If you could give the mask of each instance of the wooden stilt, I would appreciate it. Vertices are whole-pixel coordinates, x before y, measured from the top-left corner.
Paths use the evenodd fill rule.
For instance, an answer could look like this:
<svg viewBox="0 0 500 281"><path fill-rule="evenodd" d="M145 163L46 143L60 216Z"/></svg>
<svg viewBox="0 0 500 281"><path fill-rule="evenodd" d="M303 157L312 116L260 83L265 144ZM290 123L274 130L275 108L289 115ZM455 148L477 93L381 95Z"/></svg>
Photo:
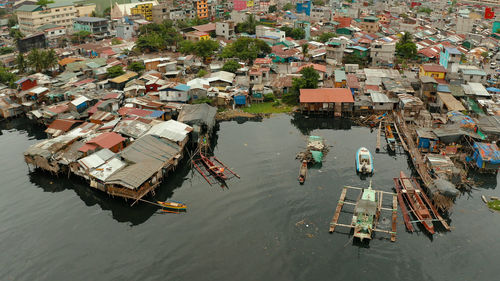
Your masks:
<svg viewBox="0 0 500 281"><path fill-rule="evenodd" d="M414 182L417 188L417 190L419 190L421 196L430 208L434 215L441 223L446 230L450 231L451 229L449 225L447 223L438 212L436 208L432 203L420 186L416 180L414 180Z"/></svg>
<svg viewBox="0 0 500 281"><path fill-rule="evenodd" d="M347 188L345 187L344 187L339 200L338 203L335 213L330 223L330 227L329 231L330 233L334 232L336 226L340 215L340 213L344 204L345 197L347 192Z"/></svg>
<svg viewBox="0 0 500 281"><path fill-rule="evenodd" d="M396 241L397 222L397 195L393 195L393 201L392 222L392 226L391 241L394 242Z"/></svg>
<svg viewBox="0 0 500 281"><path fill-rule="evenodd" d="M379 152L380 151L381 143L381 132L382 122L380 122L379 125L377 136L376 152Z"/></svg>

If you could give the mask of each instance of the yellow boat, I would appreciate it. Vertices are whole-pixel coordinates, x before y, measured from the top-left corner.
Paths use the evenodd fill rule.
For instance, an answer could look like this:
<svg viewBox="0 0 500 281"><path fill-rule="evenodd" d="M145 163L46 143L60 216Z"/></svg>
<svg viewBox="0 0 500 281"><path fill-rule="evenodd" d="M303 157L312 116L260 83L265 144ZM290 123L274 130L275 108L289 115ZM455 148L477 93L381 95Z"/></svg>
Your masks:
<svg viewBox="0 0 500 281"><path fill-rule="evenodd" d="M173 201L164 202L160 201L157 201L158 204L166 208L171 209L182 210L186 210L187 206L181 202Z"/></svg>

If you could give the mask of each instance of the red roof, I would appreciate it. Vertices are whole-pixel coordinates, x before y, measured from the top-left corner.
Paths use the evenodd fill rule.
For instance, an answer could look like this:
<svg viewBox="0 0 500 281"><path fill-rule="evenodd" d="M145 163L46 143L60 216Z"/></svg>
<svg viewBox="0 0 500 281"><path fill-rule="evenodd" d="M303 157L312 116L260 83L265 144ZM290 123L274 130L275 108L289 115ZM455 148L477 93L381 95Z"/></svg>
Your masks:
<svg viewBox="0 0 500 281"><path fill-rule="evenodd" d="M57 119L53 121L48 127L50 129L60 130L65 132L69 130L75 123L78 123L82 121L76 120L61 119Z"/></svg>
<svg viewBox="0 0 500 281"><path fill-rule="evenodd" d="M446 70L443 66L435 64L426 64L422 65L422 67L425 72L446 72Z"/></svg>
<svg viewBox="0 0 500 281"><path fill-rule="evenodd" d="M119 93L108 93L110 94L106 94L102 99L102 100L115 99L121 94Z"/></svg>
<svg viewBox="0 0 500 281"><path fill-rule="evenodd" d="M128 107L123 107L121 108L117 111L119 115L123 116L127 115L127 113L131 110L135 109L136 108Z"/></svg>
<svg viewBox="0 0 500 281"><path fill-rule="evenodd" d="M212 31L215 31L216 27L216 24L214 23L208 23L203 25L193 26L192 28L199 31L208 33Z"/></svg>
<svg viewBox="0 0 500 281"><path fill-rule="evenodd" d="M88 152L90 150L94 150L98 147L96 145L92 144L85 144L79 148L79 151L84 152Z"/></svg>
<svg viewBox="0 0 500 281"><path fill-rule="evenodd" d="M254 64L270 64L272 63L272 59L270 58L256 58L254 62Z"/></svg>
<svg viewBox="0 0 500 281"><path fill-rule="evenodd" d="M313 64L306 64L308 65L304 65L299 68L298 71L299 72L304 68L309 67L313 67L315 70L326 73L326 67L325 65Z"/></svg>
<svg viewBox="0 0 500 281"><path fill-rule="evenodd" d="M110 148L124 141L126 139L121 136L121 135L114 132L105 132L107 133L103 133L87 142L87 144L95 144L103 148Z"/></svg>
<svg viewBox="0 0 500 281"><path fill-rule="evenodd" d="M348 87L357 89L360 88L360 85L358 80L355 74L347 74L347 83Z"/></svg>
<svg viewBox="0 0 500 281"><path fill-rule="evenodd" d="M147 116L153 113L153 111L140 109L135 108L131 110L130 110L125 114L129 115L133 115L143 117Z"/></svg>
<svg viewBox="0 0 500 281"><path fill-rule="evenodd" d="M95 104L95 105L91 107L88 111L89 114L95 114L93 113L97 112L98 108L99 105L103 103L103 101L101 100L99 101Z"/></svg>
<svg viewBox="0 0 500 281"><path fill-rule="evenodd" d="M61 105L50 106L48 109L49 111L57 114L65 112L68 110L68 105L66 104L59 104Z"/></svg>
<svg viewBox="0 0 500 281"><path fill-rule="evenodd" d="M354 103L354 99L350 90L346 88L323 88L319 89L300 89L300 103L334 103L339 102L350 103Z"/></svg>
<svg viewBox="0 0 500 281"><path fill-rule="evenodd" d="M86 79L76 82L72 85L77 86L78 86L93 82L94 80L95 82L95 79L89 78L87 79Z"/></svg>

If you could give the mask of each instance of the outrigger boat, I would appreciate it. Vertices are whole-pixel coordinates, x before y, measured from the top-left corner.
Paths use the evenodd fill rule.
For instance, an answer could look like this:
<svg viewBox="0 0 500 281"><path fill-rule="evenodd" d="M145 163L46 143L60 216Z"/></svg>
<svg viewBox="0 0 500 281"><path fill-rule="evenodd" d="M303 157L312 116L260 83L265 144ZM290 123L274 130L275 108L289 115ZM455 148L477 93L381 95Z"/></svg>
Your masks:
<svg viewBox="0 0 500 281"><path fill-rule="evenodd" d="M354 237L358 238L362 243L365 238L371 240L374 228L375 221L377 216L377 209L376 194L374 190L372 190L371 186L367 189L363 189L361 195L360 199L355 206L354 213L351 224L354 228Z"/></svg>
<svg viewBox="0 0 500 281"><path fill-rule="evenodd" d="M304 184L305 180L307 176L307 161L305 160L303 160L299 171L299 175L298 180L300 184Z"/></svg>
<svg viewBox="0 0 500 281"><path fill-rule="evenodd" d="M356 154L356 170L358 173L367 174L372 174L373 172L373 159L371 154L367 148L363 147L359 148Z"/></svg>
<svg viewBox="0 0 500 281"><path fill-rule="evenodd" d="M184 203L176 201L167 201L165 202L161 201L157 201L158 204L165 208L169 209L182 210L186 210L187 208L187 207Z"/></svg>
<svg viewBox="0 0 500 281"><path fill-rule="evenodd" d="M385 134L388 145L389 150L394 151L396 151L396 140L392 131L391 126L390 124L386 124L385 127Z"/></svg>
<svg viewBox="0 0 500 281"><path fill-rule="evenodd" d="M430 234L434 234L435 232L433 222L434 219L431 213L421 197L421 191L416 189L413 184L411 180L401 170L399 181L400 186L397 186L397 191L402 193L407 200L408 206L410 210Z"/></svg>
<svg viewBox="0 0 500 281"><path fill-rule="evenodd" d="M234 177L241 178L237 174L232 171L226 166L217 158L215 156L211 157L208 157L201 153L199 158L192 161L193 164L197 171L204 177L207 182L211 185L217 182L217 181L221 182L224 186L226 180L230 179L230 178Z"/></svg>

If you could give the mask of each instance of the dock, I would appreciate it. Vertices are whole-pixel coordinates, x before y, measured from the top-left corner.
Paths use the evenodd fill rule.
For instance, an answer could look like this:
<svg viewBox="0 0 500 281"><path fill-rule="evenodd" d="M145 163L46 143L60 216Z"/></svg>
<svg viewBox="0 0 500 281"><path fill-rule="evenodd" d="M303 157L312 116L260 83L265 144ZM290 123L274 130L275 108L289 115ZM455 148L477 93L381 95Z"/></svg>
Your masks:
<svg viewBox="0 0 500 281"><path fill-rule="evenodd" d="M344 187L337 205L335 213L330 223L330 227L329 232L332 233L334 232L336 226L343 206L344 206L344 202L347 191L347 189L348 188Z"/></svg>

